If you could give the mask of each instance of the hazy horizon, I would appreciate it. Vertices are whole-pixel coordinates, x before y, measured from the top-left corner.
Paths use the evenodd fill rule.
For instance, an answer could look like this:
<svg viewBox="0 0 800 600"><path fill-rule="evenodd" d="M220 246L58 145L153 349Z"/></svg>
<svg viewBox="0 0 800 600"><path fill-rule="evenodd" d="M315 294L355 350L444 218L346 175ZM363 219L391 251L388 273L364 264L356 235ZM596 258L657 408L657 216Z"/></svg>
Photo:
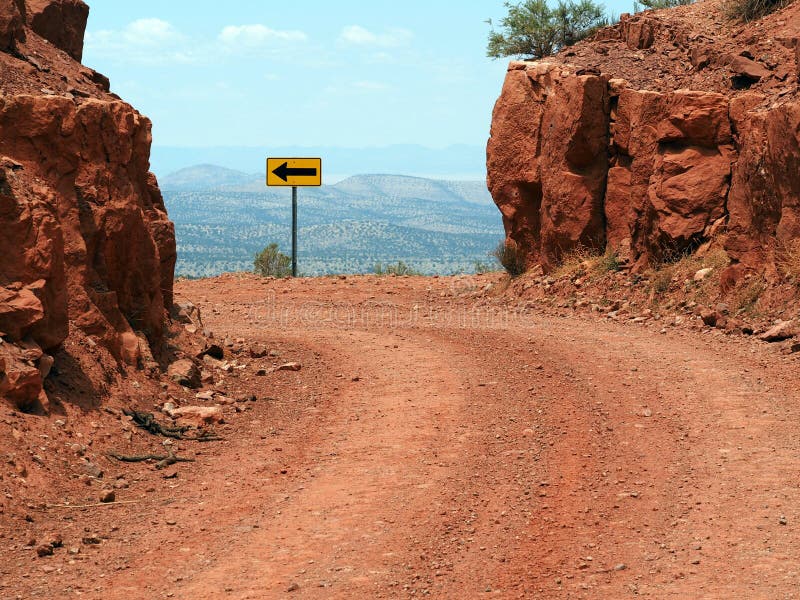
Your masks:
<svg viewBox="0 0 800 600"><path fill-rule="evenodd" d="M254 175L265 173L265 161L268 156L320 156L323 161L323 183L332 184L354 175L375 174L387 174L435 179L474 181L486 179L485 148L481 146L455 145L437 149L414 145L394 145L379 147L350 148L312 147L279 147L273 148L238 146L192 147L154 146L151 153L151 169L160 179L184 169L204 165L213 165Z"/></svg>

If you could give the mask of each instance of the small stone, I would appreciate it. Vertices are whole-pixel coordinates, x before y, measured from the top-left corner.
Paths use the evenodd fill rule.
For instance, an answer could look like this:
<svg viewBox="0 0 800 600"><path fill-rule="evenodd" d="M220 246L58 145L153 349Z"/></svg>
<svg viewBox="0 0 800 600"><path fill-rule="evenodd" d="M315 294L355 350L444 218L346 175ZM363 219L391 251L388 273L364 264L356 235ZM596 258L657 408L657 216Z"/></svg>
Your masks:
<svg viewBox="0 0 800 600"><path fill-rule="evenodd" d="M718 312L711 310L703 310L700 314L702 320L704 324L710 327L714 327L717 323L718 317Z"/></svg>
<svg viewBox="0 0 800 600"><path fill-rule="evenodd" d="M627 569L627 565L624 563L620 563L616 565L615 564L614 569L616 571L622 571Z"/></svg>
<svg viewBox="0 0 800 600"><path fill-rule="evenodd" d="M114 502L116 498L115 491L112 489L107 489L102 491L99 498L101 503L110 503Z"/></svg>
<svg viewBox="0 0 800 600"><path fill-rule="evenodd" d="M172 381L182 386L190 388L196 388L200 386L200 373L194 362L188 359L179 359L168 366L168 375Z"/></svg>
<svg viewBox="0 0 800 600"><path fill-rule="evenodd" d="M782 525L787 525L788 522L786 517L782 515L781 515L779 519L779 524Z"/></svg>
<svg viewBox="0 0 800 600"><path fill-rule="evenodd" d="M175 409L171 412L171 416L184 424L199 426L205 424L216 424L223 423L224 419L222 409L218 406L211 406L207 407L201 406L186 406Z"/></svg>
<svg viewBox="0 0 800 600"><path fill-rule="evenodd" d="M295 583L293 583L289 585L287 589L287 592L291 592L299 590L300 588L299 584Z"/></svg>
<svg viewBox="0 0 800 600"><path fill-rule="evenodd" d="M699 270L694 274L693 279L696 282L700 282L704 280L713 272L713 268L704 268Z"/></svg>
<svg viewBox="0 0 800 600"><path fill-rule="evenodd" d="M222 362L219 360L209 355L205 355L201 358L204 364L210 367L217 368L221 368Z"/></svg>
<svg viewBox="0 0 800 600"><path fill-rule="evenodd" d="M211 344L207 345L205 349L198 355L198 359L207 356L217 360L222 360L224 357L224 350L219 344Z"/></svg>
<svg viewBox="0 0 800 600"><path fill-rule="evenodd" d="M103 478L104 472L98 466L91 462L85 460L82 466L85 473L91 477L96 478Z"/></svg>
<svg viewBox="0 0 800 600"><path fill-rule="evenodd" d="M800 342L794 341L788 341L782 349L782 353L787 355L796 353L800 351Z"/></svg>
<svg viewBox="0 0 800 600"><path fill-rule="evenodd" d="M101 543L101 539L99 536L95 535L89 535L91 536L86 536L82 538L82 540L83 544L88 545L97 545Z"/></svg>
<svg viewBox="0 0 800 600"><path fill-rule="evenodd" d="M758 337L760 339L769 342L777 342L794 337L798 331L793 321L782 321Z"/></svg>
<svg viewBox="0 0 800 600"><path fill-rule="evenodd" d="M52 556L54 553L53 547L48 544L44 544L37 547L36 552L39 557Z"/></svg>
<svg viewBox="0 0 800 600"><path fill-rule="evenodd" d="M277 371L300 371L302 367L301 363L295 362L290 362L281 365L277 367Z"/></svg>
<svg viewBox="0 0 800 600"><path fill-rule="evenodd" d="M249 352L251 358L257 359L266 357L268 354L268 350L262 346L257 347L250 347Z"/></svg>
<svg viewBox="0 0 800 600"><path fill-rule="evenodd" d="M647 417L651 417L652 415L652 410L649 408L644 408L642 412L642 416Z"/></svg>

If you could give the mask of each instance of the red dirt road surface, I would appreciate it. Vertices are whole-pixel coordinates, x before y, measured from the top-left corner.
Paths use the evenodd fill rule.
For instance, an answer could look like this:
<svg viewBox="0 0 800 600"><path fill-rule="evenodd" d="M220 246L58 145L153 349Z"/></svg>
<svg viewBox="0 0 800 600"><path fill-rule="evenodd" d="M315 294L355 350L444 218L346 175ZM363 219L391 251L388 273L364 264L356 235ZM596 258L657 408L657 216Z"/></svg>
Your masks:
<svg viewBox="0 0 800 600"><path fill-rule="evenodd" d="M223 442L174 442L174 450L197 460L156 472L151 464L104 464L109 476L124 476L130 485L117 491L117 504L96 508L31 510L30 535L62 534L65 548L40 559L5 516L0 595L5 598L201 599L322 598L795 598L800 596L800 503L800 410L796 358L784 356L763 342L713 331L662 330L662 324L615 323L567 312L546 314L514 307L481 291L500 276L453 278L348 277L275 281L225 275L215 279L177 283L178 297L194 300L216 339L237 338L275 350L270 358L241 360L215 387L258 397L239 412L227 411ZM288 361L302 364L300 371L271 370Z"/></svg>

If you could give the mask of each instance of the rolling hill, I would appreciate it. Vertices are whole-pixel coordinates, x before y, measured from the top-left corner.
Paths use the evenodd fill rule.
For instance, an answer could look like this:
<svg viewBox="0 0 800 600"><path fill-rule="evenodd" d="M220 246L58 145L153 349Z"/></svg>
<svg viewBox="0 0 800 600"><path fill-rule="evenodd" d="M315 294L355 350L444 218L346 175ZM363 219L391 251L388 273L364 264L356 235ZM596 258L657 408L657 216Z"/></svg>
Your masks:
<svg viewBox="0 0 800 600"><path fill-rule="evenodd" d="M491 263L488 254L503 236L501 218L482 181L444 181L393 175L358 175L329 186L301 189L299 199L298 259L301 273L311 275L372 272L376 263L392 263L402 260L424 274L473 272L476 262ZM161 179L161 185L170 216L175 223L178 242L178 275L209 276L228 271L252 270L253 255L271 242L277 242L285 253L290 248L291 198L289 189L264 188L263 175L253 175L210 165L203 165L182 170Z"/></svg>

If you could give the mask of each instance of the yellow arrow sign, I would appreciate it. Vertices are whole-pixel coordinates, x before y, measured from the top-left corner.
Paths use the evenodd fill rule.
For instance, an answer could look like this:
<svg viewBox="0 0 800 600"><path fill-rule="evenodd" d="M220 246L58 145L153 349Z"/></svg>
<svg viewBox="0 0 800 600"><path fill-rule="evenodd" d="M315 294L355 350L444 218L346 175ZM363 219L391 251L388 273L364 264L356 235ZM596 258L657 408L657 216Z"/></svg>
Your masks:
<svg viewBox="0 0 800 600"><path fill-rule="evenodd" d="M267 171L266 186L292 187L298 186L320 186L322 182L321 173L321 158L267 158Z"/></svg>

